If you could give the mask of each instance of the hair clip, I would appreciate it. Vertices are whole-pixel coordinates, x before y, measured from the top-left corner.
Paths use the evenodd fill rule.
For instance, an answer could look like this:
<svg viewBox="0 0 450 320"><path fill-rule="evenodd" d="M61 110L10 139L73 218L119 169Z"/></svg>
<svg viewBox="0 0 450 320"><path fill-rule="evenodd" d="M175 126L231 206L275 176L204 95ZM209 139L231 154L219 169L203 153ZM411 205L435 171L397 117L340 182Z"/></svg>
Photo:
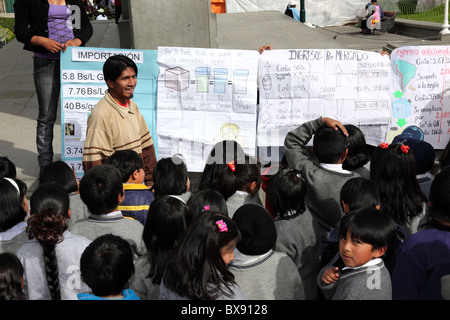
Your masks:
<svg viewBox="0 0 450 320"><path fill-rule="evenodd" d="M222 220L218 220L220 221L216 221L216 225L218 226L219 230L219 232L227 232L228 230L226 223Z"/></svg>
<svg viewBox="0 0 450 320"><path fill-rule="evenodd" d="M401 151L406 154L408 154L409 150L409 146L407 145L401 145Z"/></svg>
<svg viewBox="0 0 450 320"><path fill-rule="evenodd" d="M210 206L208 205L209 206L204 206L203 210L202 211L202 212L210 210Z"/></svg>
<svg viewBox="0 0 450 320"><path fill-rule="evenodd" d="M389 144L385 142L386 143L381 143L380 146L380 148L384 149L388 149Z"/></svg>
<svg viewBox="0 0 450 320"><path fill-rule="evenodd" d="M235 167L235 162L233 161L231 161L226 165L232 170L230 171L234 172L236 168Z"/></svg>

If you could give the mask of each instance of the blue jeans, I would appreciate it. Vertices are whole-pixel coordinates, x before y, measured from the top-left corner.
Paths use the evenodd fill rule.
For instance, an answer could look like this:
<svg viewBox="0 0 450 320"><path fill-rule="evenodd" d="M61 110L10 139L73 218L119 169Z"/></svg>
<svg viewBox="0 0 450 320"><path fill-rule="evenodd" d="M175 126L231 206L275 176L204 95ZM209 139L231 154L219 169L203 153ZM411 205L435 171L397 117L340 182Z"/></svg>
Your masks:
<svg viewBox="0 0 450 320"><path fill-rule="evenodd" d="M43 59L38 57L34 57L34 80L36 92L38 100L39 110L37 121L36 142L38 157L38 163L41 168L47 164L53 162L53 148L52 144L53 140L53 130L56 119L59 102L60 88L60 59Z"/></svg>

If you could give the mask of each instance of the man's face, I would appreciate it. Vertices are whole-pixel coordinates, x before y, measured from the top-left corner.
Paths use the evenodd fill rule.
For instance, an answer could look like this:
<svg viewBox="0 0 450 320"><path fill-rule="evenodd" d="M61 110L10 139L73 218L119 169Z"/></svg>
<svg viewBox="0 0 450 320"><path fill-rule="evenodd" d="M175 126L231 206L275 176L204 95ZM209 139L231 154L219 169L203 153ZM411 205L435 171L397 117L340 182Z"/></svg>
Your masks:
<svg viewBox="0 0 450 320"><path fill-rule="evenodd" d="M129 67L123 71L121 75L117 78L115 82L108 80L109 91L112 96L122 104L126 104L126 100L133 98L134 89L137 83L137 79L136 74L132 68Z"/></svg>

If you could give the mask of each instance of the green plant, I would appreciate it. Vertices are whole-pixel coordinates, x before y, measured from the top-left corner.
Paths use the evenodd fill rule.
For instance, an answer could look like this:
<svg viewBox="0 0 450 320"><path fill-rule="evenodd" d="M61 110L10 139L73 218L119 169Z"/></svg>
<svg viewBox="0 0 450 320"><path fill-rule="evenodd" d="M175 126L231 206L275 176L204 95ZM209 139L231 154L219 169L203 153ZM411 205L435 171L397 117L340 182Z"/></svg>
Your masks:
<svg viewBox="0 0 450 320"><path fill-rule="evenodd" d="M0 19L0 33L1 37L5 36L7 41L8 42L13 41L11 40L15 39L15 35L13 31L14 29L14 25L15 19L13 18L7 18L3 17L1 18Z"/></svg>

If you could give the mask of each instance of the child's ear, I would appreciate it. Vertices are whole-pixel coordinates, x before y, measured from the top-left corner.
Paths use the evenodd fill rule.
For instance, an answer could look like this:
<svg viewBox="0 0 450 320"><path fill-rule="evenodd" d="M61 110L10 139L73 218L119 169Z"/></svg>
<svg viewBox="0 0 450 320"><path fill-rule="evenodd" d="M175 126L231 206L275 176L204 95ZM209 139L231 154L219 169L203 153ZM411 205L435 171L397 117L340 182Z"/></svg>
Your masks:
<svg viewBox="0 0 450 320"><path fill-rule="evenodd" d="M342 205L342 206L344 213L349 213L350 211L349 205L343 201L341 201Z"/></svg>
<svg viewBox="0 0 450 320"><path fill-rule="evenodd" d="M121 195L120 193L118 197L119 205L123 203L125 197L125 193L123 188Z"/></svg>
<svg viewBox="0 0 450 320"><path fill-rule="evenodd" d="M139 173L141 169L136 169L132 174L132 179L135 180L138 178Z"/></svg>
<svg viewBox="0 0 450 320"><path fill-rule="evenodd" d="M387 247L382 247L380 248L374 249L373 252L373 258L377 258L382 257L385 253L387 249Z"/></svg>

